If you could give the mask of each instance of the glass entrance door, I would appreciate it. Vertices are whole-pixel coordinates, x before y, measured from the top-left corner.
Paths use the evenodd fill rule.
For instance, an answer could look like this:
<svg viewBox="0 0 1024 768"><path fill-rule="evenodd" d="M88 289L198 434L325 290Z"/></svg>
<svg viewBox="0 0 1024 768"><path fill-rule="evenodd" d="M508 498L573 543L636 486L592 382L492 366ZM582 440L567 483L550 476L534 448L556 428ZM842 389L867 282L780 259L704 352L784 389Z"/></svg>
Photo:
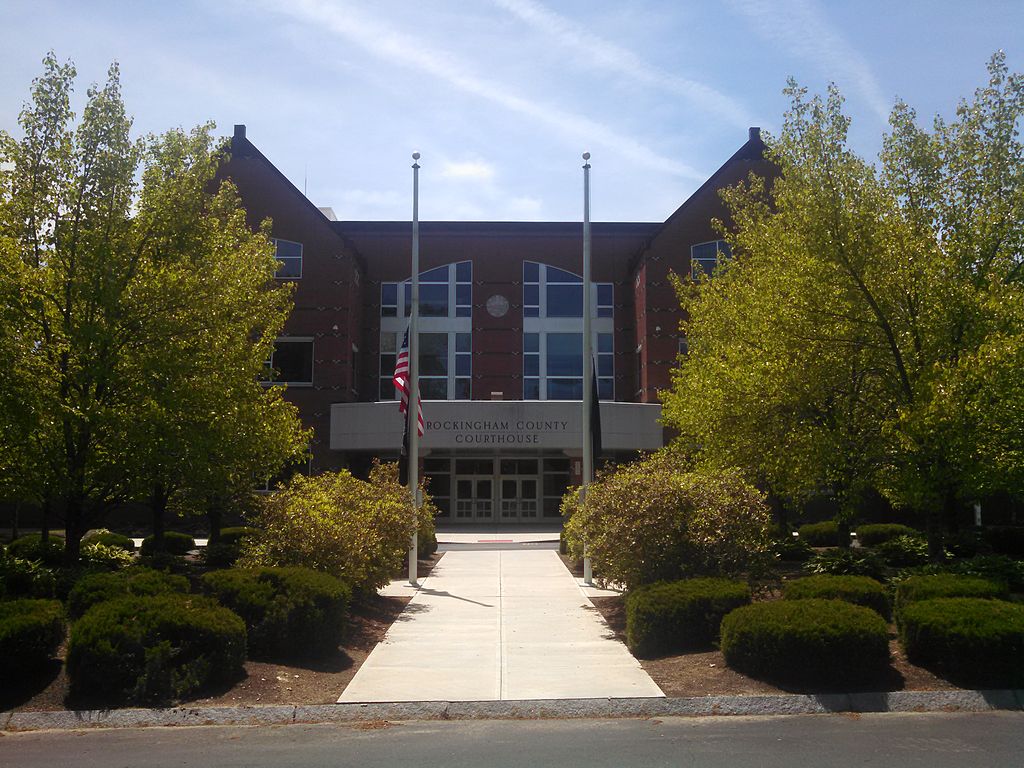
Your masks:
<svg viewBox="0 0 1024 768"><path fill-rule="evenodd" d="M459 477L456 484L457 497L456 495L455 515L456 519L467 520L484 520L493 518L493 477Z"/></svg>
<svg viewBox="0 0 1024 768"><path fill-rule="evenodd" d="M502 520L529 519L537 518L538 513L537 490L538 485L536 478L501 478L501 498L500 502L501 516Z"/></svg>

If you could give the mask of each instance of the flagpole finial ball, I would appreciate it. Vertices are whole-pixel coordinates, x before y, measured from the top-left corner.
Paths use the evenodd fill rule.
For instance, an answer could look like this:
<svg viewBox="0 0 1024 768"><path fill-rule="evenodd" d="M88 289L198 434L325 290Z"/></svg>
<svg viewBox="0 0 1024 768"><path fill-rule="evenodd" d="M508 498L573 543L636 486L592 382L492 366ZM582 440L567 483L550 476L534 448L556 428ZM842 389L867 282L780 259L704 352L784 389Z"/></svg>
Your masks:
<svg viewBox="0 0 1024 768"><path fill-rule="evenodd" d="M582 156L582 157L585 161L589 161L589 160L591 156L589 152L584 152Z"/></svg>
<svg viewBox="0 0 1024 768"><path fill-rule="evenodd" d="M412 157L413 159L418 161L420 158L420 154L417 150L417 152L413 152Z"/></svg>

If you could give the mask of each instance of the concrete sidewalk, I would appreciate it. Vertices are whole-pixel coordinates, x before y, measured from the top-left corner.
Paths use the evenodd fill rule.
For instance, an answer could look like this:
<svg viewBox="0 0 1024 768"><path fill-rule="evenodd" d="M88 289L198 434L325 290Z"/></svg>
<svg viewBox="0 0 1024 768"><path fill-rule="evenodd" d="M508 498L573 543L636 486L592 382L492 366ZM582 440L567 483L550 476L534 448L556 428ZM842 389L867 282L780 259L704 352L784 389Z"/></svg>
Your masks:
<svg viewBox="0 0 1024 768"><path fill-rule="evenodd" d="M419 589L405 587L413 598L343 692L338 703L429 701L471 701L663 697L663 693L621 643L613 638L604 621L553 550L457 551L446 553ZM396 584L389 593L401 593L403 588Z"/></svg>

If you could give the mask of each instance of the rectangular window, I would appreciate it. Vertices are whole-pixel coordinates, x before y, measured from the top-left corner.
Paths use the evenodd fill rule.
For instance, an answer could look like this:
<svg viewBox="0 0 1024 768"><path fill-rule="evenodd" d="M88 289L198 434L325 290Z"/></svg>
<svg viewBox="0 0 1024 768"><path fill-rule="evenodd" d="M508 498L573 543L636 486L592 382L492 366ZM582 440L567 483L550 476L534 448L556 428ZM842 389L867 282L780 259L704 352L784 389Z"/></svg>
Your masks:
<svg viewBox="0 0 1024 768"><path fill-rule="evenodd" d="M448 349L449 335L445 333L419 333L419 384L421 396L424 400L448 400L448 376L449 366Z"/></svg>
<svg viewBox="0 0 1024 768"><path fill-rule="evenodd" d="M456 333L455 354L455 387L454 400L466 400L471 399L472 352L472 335L468 333Z"/></svg>
<svg viewBox="0 0 1024 768"><path fill-rule="evenodd" d="M614 288L612 283L601 283L597 285L597 317L602 318L612 318L614 306Z"/></svg>
<svg viewBox="0 0 1024 768"><path fill-rule="evenodd" d="M381 317L396 317L398 305L398 283L382 283L381 288Z"/></svg>
<svg viewBox="0 0 1024 768"><path fill-rule="evenodd" d="M273 352L269 362L272 370L271 381L278 384L309 385L313 383L313 339L285 338L275 339Z"/></svg>
<svg viewBox="0 0 1024 768"><path fill-rule="evenodd" d="M583 318L583 288L581 284L568 285L548 283L546 292L547 306L546 316L554 318L560 317L571 318Z"/></svg>
<svg viewBox="0 0 1024 768"><path fill-rule="evenodd" d="M691 279L698 280L712 276L722 259L731 257L731 250L729 244L723 240L715 240L691 246Z"/></svg>
<svg viewBox="0 0 1024 768"><path fill-rule="evenodd" d="M302 261L303 247L301 243L273 238L276 250L275 257L279 263L275 276L276 279L300 279L302 275Z"/></svg>

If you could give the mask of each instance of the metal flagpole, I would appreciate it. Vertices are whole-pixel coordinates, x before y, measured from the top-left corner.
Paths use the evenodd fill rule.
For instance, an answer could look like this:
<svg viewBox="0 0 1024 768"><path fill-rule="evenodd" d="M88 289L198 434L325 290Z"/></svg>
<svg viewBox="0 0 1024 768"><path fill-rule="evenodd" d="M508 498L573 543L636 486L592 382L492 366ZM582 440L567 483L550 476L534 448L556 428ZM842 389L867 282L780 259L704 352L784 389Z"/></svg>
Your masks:
<svg viewBox="0 0 1024 768"><path fill-rule="evenodd" d="M592 388L593 367L591 361L591 324L592 309L591 286L591 238L590 215L590 152L584 152L582 156L584 160L583 263L583 328L582 351L583 380L582 415L583 453L582 466L581 503L585 501L588 486L593 477L593 443L591 430ZM592 567L587 541L584 545L584 581L588 586L593 583Z"/></svg>
<svg viewBox="0 0 1024 768"><path fill-rule="evenodd" d="M418 489L418 474L419 443L418 416L420 407L418 381L419 371L418 334L419 294L419 239L418 194L419 152L414 152L412 156L413 160L413 199L411 265L411 307L409 331L409 406L407 411L409 442L409 487L413 505L417 513L413 521L408 558L408 580L411 585L418 586L417 561L418 556L417 547L418 512L420 504Z"/></svg>

